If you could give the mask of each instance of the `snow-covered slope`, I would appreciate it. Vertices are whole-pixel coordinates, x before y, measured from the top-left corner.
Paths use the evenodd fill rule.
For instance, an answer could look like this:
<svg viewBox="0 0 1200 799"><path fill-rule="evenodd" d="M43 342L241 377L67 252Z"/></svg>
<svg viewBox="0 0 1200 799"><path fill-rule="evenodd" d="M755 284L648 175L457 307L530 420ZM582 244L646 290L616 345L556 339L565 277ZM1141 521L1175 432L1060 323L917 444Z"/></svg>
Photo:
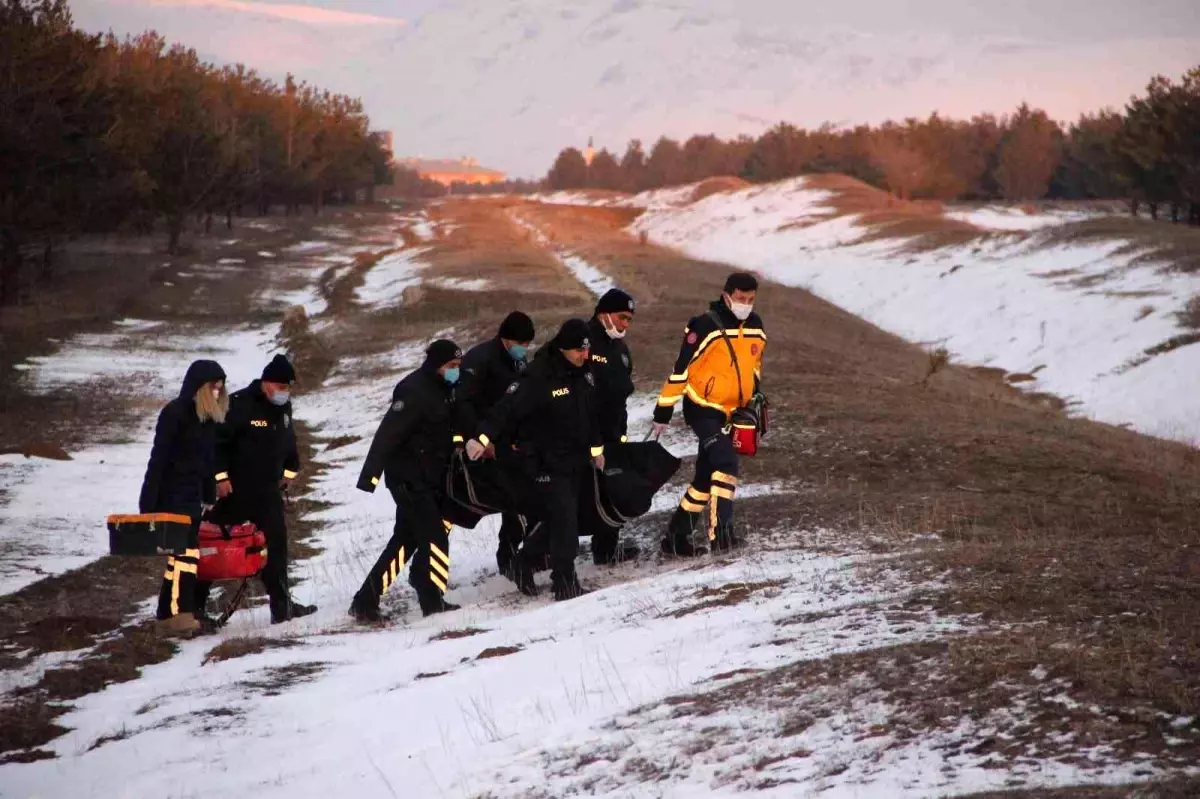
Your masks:
<svg viewBox="0 0 1200 799"><path fill-rule="evenodd" d="M1200 291L1200 277L1167 271L1165 264L1141 263L1118 240L1074 246L1052 245L1036 231L1071 222L1071 214L1028 215L994 209L958 213L957 217L994 231L1021 229L1030 236L997 236L971 244L920 252L907 251L903 240L862 241L867 231L851 216L833 214L827 193L802 178L713 195L692 204L653 203L632 227L654 240L700 258L721 261L753 270L788 285L801 286L874 323L911 341L947 347L958 360L1000 368L1019 376L1023 387L1059 395L1081 414L1113 424L1127 424L1150 434L1192 441L1200 440L1200 413L1193 398L1200 395L1200 347L1191 345L1148 358L1145 352L1182 333L1176 315Z"/></svg>
<svg viewBox="0 0 1200 799"><path fill-rule="evenodd" d="M620 149L634 136L650 143L660 135L757 133L782 119L807 126L901 119L934 111L953 116L1010 110L1025 100L1063 118L1125 101L1155 73L1178 74L1193 66L1200 43L1181 3L1148 11L1128 6L1129 25L1104 38L1078 34L1101 14L1073 6L1085 19L1064 25L1061 13L1027 2L991 15L961 10L970 4L926 1L917 8L895 3L788 3L775 0L497 0L320 2L339 16L316 18L312 5L199 0L145 3L76 0L71 6L85 28L137 33L148 26L198 49L207 57L247 63L277 77L287 72L363 98L376 127L394 130L398 154L476 158L517 175L544 175L559 149L595 138L597 145ZM357 19L344 11L369 12Z"/></svg>

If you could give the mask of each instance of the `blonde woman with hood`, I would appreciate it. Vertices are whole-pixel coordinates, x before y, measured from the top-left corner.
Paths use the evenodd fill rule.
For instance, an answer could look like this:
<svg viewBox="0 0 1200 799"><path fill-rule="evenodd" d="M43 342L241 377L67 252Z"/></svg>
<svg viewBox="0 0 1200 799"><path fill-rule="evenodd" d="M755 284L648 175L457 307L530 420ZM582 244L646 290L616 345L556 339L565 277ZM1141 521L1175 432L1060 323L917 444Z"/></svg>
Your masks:
<svg viewBox="0 0 1200 799"><path fill-rule="evenodd" d="M229 402L225 386L225 373L219 364L210 360L197 360L189 366L178 396L167 404L159 414L152 451L141 491L139 504L141 513L174 513L188 516L194 521L187 549L182 554L169 557L160 593L157 614L160 630L166 633L189 635L203 632L195 607L197 566L199 557L199 525L203 506L215 502L214 464L214 436L216 425L224 421Z"/></svg>

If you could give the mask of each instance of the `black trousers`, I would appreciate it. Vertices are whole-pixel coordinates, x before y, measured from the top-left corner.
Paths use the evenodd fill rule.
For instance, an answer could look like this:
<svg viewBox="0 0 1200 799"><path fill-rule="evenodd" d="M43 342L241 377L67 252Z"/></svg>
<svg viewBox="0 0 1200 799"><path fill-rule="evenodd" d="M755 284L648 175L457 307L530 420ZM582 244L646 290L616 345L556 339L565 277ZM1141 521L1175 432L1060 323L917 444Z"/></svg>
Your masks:
<svg viewBox="0 0 1200 799"><path fill-rule="evenodd" d="M538 507L538 518L541 523L530 531L521 550L520 556L527 565L533 567L548 554L552 571L552 581L569 583L575 580L575 559L578 553L578 509L580 492L590 478L590 464L585 463L577 467L538 474L534 479L534 498Z"/></svg>
<svg viewBox="0 0 1200 799"><path fill-rule="evenodd" d="M176 508L165 511L189 516L193 521L185 551L180 554L169 556L160 592L156 615L158 619L163 620L182 613L195 613L198 609L196 604L197 592L197 573L199 557L199 527L201 512L200 506L182 508Z"/></svg>
<svg viewBox="0 0 1200 799"><path fill-rule="evenodd" d="M288 583L288 543L284 499L278 491L262 495L238 497L236 502L218 506L220 524L237 524L249 521L265 534L267 545L267 561L259 576L269 599L270 610L273 618L286 617L291 601ZM212 583L198 582L196 589L196 610L204 612Z"/></svg>
<svg viewBox="0 0 1200 799"><path fill-rule="evenodd" d="M443 521L439 508L439 497L436 490L419 484L389 486L397 507L393 533L356 595L356 602L371 607L377 607L381 597L393 586L406 563L410 563L409 583L417 592L422 609L427 610L439 605L448 585L450 565L449 554L449 525Z"/></svg>
<svg viewBox="0 0 1200 799"><path fill-rule="evenodd" d="M684 403L685 420L697 436L698 448L694 477L681 499L671 533L677 539L697 528L706 529L709 541L715 540L719 532L731 530L734 513L734 498L738 484L739 458L734 448L723 412L698 406L685 398ZM690 525L680 524L677 520L691 521Z"/></svg>

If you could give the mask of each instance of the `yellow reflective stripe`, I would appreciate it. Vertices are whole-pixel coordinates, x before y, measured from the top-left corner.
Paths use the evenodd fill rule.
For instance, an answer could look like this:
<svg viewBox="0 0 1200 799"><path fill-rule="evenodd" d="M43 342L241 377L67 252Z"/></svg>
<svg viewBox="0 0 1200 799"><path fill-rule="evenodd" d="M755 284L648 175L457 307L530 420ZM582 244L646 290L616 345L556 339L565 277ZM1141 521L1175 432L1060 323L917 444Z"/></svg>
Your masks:
<svg viewBox="0 0 1200 799"><path fill-rule="evenodd" d="M169 565L167 569L164 574L164 579L170 581L168 580L172 580L174 575L173 566Z"/></svg>
<svg viewBox="0 0 1200 799"><path fill-rule="evenodd" d="M431 553L448 566L450 562L447 554L439 548L437 544L431 542L430 545Z"/></svg>
<svg viewBox="0 0 1200 799"><path fill-rule="evenodd" d="M228 472L220 472L215 475L215 479L218 483L229 479L229 475Z"/></svg>
<svg viewBox="0 0 1200 799"><path fill-rule="evenodd" d="M684 370L684 372L680 374L671 374L668 378L667 383L686 383L688 379L688 370Z"/></svg>
<svg viewBox="0 0 1200 799"><path fill-rule="evenodd" d="M691 513L698 513L704 510L706 504L693 502L686 494L680 501L680 507L685 511Z"/></svg>
<svg viewBox="0 0 1200 799"><path fill-rule="evenodd" d="M171 600L170 604L171 616L178 615L180 611L179 607L180 585L180 571L178 562L176 562L172 579Z"/></svg>
<svg viewBox="0 0 1200 799"><path fill-rule="evenodd" d="M448 534L452 530L453 524L450 520L443 519L442 522L445 530Z"/></svg>
<svg viewBox="0 0 1200 799"><path fill-rule="evenodd" d="M590 456L595 457L602 455L604 452L604 448L601 444L601 446L590 447Z"/></svg>
<svg viewBox="0 0 1200 799"><path fill-rule="evenodd" d="M443 579L448 580L449 575L448 573L448 569L444 566L435 558L431 558L430 563L431 569L441 575Z"/></svg>
<svg viewBox="0 0 1200 799"><path fill-rule="evenodd" d="M712 402L704 398L689 384L686 389L686 395L690 400L699 405L721 411L727 414L732 410L720 404Z"/></svg>
<svg viewBox="0 0 1200 799"><path fill-rule="evenodd" d="M479 443L486 447L490 445L491 442L489 438L486 434L479 434L478 439Z"/></svg>
<svg viewBox="0 0 1200 799"><path fill-rule="evenodd" d="M298 476L298 472L284 469L283 475L285 479L293 479Z"/></svg>
<svg viewBox="0 0 1200 799"><path fill-rule="evenodd" d="M397 561L401 564L405 564L405 550L403 546L401 546L398 553L397 557Z"/></svg>
<svg viewBox="0 0 1200 799"><path fill-rule="evenodd" d="M718 519L717 503L710 503L709 508L710 512L709 516L708 537L710 542L714 541L716 537L716 531Z"/></svg>
<svg viewBox="0 0 1200 799"><path fill-rule="evenodd" d="M377 486L380 482L379 477L372 477L371 479L371 483L373 486Z"/></svg>
<svg viewBox="0 0 1200 799"><path fill-rule="evenodd" d="M177 561L175 567L177 573L183 573L198 574L197 565L193 563L183 563Z"/></svg>
<svg viewBox="0 0 1200 799"><path fill-rule="evenodd" d="M429 575L432 582L444 593L447 589L446 583L439 577L437 573L431 570L430 575Z"/></svg>
<svg viewBox="0 0 1200 799"><path fill-rule="evenodd" d="M453 443L463 443L465 438L460 434L455 434L453 437Z"/></svg>
<svg viewBox="0 0 1200 799"><path fill-rule="evenodd" d="M385 571L382 576L381 585L381 595L385 594L389 589L392 582L387 571Z"/></svg>
<svg viewBox="0 0 1200 799"><path fill-rule="evenodd" d="M712 474L712 480L723 482L731 486L735 486L739 485L739 481L738 477L719 471L714 471Z"/></svg>
<svg viewBox="0 0 1200 799"><path fill-rule="evenodd" d="M721 499L734 500L734 490L722 487L714 486L712 490L712 495Z"/></svg>
<svg viewBox="0 0 1200 799"><path fill-rule="evenodd" d="M399 567L398 560L394 558L390 561L389 568L390 580L395 581L399 572Z"/></svg>
<svg viewBox="0 0 1200 799"><path fill-rule="evenodd" d="M622 435L620 438L620 443L628 443L628 439L627 435Z"/></svg>
<svg viewBox="0 0 1200 799"><path fill-rule="evenodd" d="M189 548L184 551L182 557L198 558L200 553L198 548Z"/></svg>
<svg viewBox="0 0 1200 799"><path fill-rule="evenodd" d="M689 486L686 491L686 495L695 502L706 502L709 497L709 492L702 492L691 486Z"/></svg>

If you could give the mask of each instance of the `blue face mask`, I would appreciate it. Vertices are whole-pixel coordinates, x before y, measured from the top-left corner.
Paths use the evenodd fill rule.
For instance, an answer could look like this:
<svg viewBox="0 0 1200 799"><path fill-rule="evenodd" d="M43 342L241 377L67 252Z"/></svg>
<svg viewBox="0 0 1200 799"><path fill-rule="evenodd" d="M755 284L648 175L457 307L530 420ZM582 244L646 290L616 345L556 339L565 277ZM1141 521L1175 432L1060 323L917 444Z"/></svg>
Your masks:
<svg viewBox="0 0 1200 799"><path fill-rule="evenodd" d="M507 351L512 358L517 361L524 361L528 353L528 349L526 346L518 344L512 344L507 349Z"/></svg>
<svg viewBox="0 0 1200 799"><path fill-rule="evenodd" d="M443 378L447 383L452 385L458 382L460 374L460 369L457 367L446 369L443 374Z"/></svg>
<svg viewBox="0 0 1200 799"><path fill-rule="evenodd" d="M277 391L276 393L269 397L269 401L276 406L282 406L287 404L290 399L290 391Z"/></svg>

